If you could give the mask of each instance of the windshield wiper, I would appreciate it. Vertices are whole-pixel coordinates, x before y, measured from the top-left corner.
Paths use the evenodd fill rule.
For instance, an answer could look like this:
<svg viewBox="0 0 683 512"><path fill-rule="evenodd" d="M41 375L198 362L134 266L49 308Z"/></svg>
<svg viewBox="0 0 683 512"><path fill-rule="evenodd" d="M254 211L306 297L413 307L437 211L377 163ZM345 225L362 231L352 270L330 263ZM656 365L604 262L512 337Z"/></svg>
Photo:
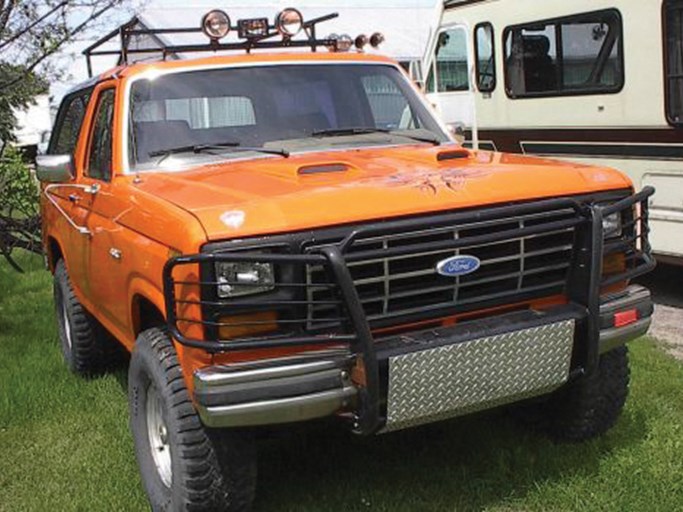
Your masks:
<svg viewBox="0 0 683 512"><path fill-rule="evenodd" d="M357 135L379 133L402 137L422 142L431 143L435 145L439 145L442 143L435 134L433 137L405 133L404 131L370 127L353 127L351 128L339 128L318 130L312 131L312 136L317 137L329 137L349 135Z"/></svg>
<svg viewBox="0 0 683 512"><path fill-rule="evenodd" d="M189 145L154 151L147 154L151 157L161 157L155 163L158 167L165 159L174 154L186 153L191 152L197 154L204 152L217 152L214 154L219 154L223 152L240 151L251 151L282 156L286 158L290 157L290 152L284 149L271 149L260 147L255 147L243 146L237 142L227 142L225 143Z"/></svg>

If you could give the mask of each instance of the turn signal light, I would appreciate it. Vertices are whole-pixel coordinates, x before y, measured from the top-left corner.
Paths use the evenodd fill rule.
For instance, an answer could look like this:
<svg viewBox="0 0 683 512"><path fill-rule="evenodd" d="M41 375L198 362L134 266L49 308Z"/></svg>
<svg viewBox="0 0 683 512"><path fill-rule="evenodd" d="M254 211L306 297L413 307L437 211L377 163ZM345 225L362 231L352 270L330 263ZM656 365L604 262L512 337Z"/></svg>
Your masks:
<svg viewBox="0 0 683 512"><path fill-rule="evenodd" d="M277 323L278 315L274 310L267 312L263 312L239 315L230 315L220 317L219 324L226 324L219 327L219 336L221 340L226 340L243 337L250 337L270 333L276 331L278 327Z"/></svg>
<svg viewBox="0 0 683 512"><path fill-rule="evenodd" d="M612 275L623 273L626 271L626 261L624 253L613 253L603 257L603 275L607 276Z"/></svg>

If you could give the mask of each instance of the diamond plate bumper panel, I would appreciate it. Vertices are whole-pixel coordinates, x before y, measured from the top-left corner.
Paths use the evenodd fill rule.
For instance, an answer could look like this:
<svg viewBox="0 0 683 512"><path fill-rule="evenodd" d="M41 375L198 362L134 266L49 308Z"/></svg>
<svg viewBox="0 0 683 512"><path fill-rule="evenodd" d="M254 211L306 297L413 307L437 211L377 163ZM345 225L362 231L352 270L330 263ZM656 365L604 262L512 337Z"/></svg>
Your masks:
<svg viewBox="0 0 683 512"><path fill-rule="evenodd" d="M573 344L575 320L567 320L555 323L393 357L389 362L389 371L386 432L402 429L490 408L550 392L568 380Z"/></svg>

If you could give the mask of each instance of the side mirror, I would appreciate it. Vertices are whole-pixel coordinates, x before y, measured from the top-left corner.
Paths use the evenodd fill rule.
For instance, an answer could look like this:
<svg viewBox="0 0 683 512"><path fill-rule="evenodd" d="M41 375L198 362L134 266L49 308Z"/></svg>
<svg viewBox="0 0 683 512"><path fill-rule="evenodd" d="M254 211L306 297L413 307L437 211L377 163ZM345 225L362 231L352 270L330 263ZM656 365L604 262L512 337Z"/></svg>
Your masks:
<svg viewBox="0 0 683 512"><path fill-rule="evenodd" d="M458 143L462 145L466 141L465 130L465 126L461 123L448 123L446 126L451 135L455 138Z"/></svg>
<svg viewBox="0 0 683 512"><path fill-rule="evenodd" d="M40 155L36 157L36 175L39 181L47 183L61 183L69 181L74 178L74 164L72 155Z"/></svg>

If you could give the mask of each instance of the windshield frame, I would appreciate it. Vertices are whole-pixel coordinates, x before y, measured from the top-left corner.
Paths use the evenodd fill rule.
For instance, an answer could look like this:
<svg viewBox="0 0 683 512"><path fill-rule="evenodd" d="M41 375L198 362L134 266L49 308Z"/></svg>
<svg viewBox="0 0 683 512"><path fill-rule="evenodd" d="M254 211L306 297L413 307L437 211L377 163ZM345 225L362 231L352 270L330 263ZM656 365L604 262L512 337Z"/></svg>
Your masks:
<svg viewBox="0 0 683 512"><path fill-rule="evenodd" d="M121 150L122 175L126 176L139 174L140 169L131 168L129 157L130 152L129 137L131 114L130 104L132 87L137 82L143 80L153 80L162 76L199 71L255 67L294 66L301 66L346 65L351 66L364 65L385 66L398 70L402 78L415 95L415 99L425 107L426 112L440 129L447 140L443 144L456 143L446 125L438 115L421 90L408 76L403 68L397 63L386 61L367 59L361 59L349 61L342 61L334 59L318 59L309 61L294 58L285 60L224 63L210 64L198 64L188 61L187 66L179 66L171 68L152 68L126 79L123 90L123 99ZM399 147L424 143L406 140L406 143L399 144L386 142L362 146L362 149L375 149L385 147ZM347 148L333 148L292 151L292 156L320 152L358 150L358 146ZM255 153L249 156L221 159L228 162L270 158L274 156ZM194 162L178 166L178 171L200 166L215 165L219 161ZM147 168L142 172L156 172L171 173L172 168Z"/></svg>

